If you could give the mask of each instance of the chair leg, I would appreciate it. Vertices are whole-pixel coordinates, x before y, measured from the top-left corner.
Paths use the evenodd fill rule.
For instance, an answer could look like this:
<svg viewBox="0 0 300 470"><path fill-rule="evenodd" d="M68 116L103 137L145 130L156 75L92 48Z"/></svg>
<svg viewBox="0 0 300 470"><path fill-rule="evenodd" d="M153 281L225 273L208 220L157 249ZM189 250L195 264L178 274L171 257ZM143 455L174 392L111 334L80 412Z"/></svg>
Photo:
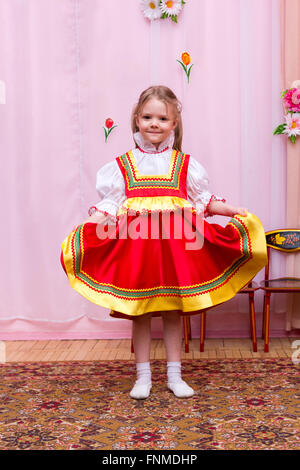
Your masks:
<svg viewBox="0 0 300 470"><path fill-rule="evenodd" d="M190 324L189 326L190 317L186 316L183 317L184 327L184 334L185 352L188 353L189 351L189 332Z"/></svg>
<svg viewBox="0 0 300 470"><path fill-rule="evenodd" d="M265 329L265 320L266 304L266 292L264 295L263 307L263 311L262 328L262 339L264 339Z"/></svg>
<svg viewBox="0 0 300 470"><path fill-rule="evenodd" d="M264 321L264 350L265 352L269 352L269 336L270 316L270 298L271 294L268 292L267 291L266 296L265 310Z"/></svg>
<svg viewBox="0 0 300 470"><path fill-rule="evenodd" d="M131 353L134 353L134 349L133 336L133 320L132 322L132 328L131 343Z"/></svg>
<svg viewBox="0 0 300 470"><path fill-rule="evenodd" d="M206 327L206 311L202 311L200 315L200 352L204 352L205 331Z"/></svg>
<svg viewBox="0 0 300 470"><path fill-rule="evenodd" d="M191 334L191 324L190 315L188 318L188 335L190 341L192 339Z"/></svg>
<svg viewBox="0 0 300 470"><path fill-rule="evenodd" d="M252 292L250 293L249 294L249 301L250 315L251 335L253 346L253 351L256 352L257 352L257 346L256 327L255 315L254 300L254 293Z"/></svg>

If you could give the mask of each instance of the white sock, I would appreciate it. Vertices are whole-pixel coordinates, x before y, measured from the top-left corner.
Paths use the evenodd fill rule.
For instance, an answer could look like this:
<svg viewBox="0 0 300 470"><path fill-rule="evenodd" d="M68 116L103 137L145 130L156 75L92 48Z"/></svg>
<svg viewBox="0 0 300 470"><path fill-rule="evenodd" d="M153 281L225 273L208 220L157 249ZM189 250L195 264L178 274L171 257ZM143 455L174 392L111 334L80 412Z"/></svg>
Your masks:
<svg viewBox="0 0 300 470"><path fill-rule="evenodd" d="M136 364L137 376L136 384L141 385L145 385L151 384L151 375L150 362L146 362L142 363L138 363Z"/></svg>
<svg viewBox="0 0 300 470"><path fill-rule="evenodd" d="M182 381L181 374L181 362L167 362L167 368L168 382L171 383L179 383Z"/></svg>
<svg viewBox="0 0 300 470"><path fill-rule="evenodd" d="M137 399L143 399L148 397L152 386L151 379L151 375L150 362L143 363L136 363L137 375L137 379L133 388L130 393L130 397Z"/></svg>
<svg viewBox="0 0 300 470"><path fill-rule="evenodd" d="M190 387L188 385L185 381L182 380L181 375L181 362L167 362L168 385L168 388L173 391L174 395L181 398L186 397L190 397L194 394L194 390Z"/></svg>

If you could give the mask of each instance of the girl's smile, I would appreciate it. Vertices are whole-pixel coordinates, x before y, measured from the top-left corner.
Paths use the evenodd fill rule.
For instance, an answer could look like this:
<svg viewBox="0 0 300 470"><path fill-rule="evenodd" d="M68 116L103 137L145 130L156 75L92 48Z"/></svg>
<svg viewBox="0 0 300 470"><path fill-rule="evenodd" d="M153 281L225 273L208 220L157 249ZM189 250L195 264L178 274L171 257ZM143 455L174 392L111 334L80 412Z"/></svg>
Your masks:
<svg viewBox="0 0 300 470"><path fill-rule="evenodd" d="M172 106L169 106L164 102L155 98L151 98L144 105L140 113L136 118L136 123L143 138L147 141L151 142L158 149L160 143L167 139L171 132L171 131L175 129L177 125L176 117Z"/></svg>

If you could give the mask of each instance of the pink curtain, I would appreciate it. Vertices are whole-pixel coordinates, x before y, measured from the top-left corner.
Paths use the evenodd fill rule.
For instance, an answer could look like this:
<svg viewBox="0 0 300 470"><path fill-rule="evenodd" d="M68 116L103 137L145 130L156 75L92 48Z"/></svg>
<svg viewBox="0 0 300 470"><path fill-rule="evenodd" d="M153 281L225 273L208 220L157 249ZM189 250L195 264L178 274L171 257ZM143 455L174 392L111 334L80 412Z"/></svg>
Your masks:
<svg viewBox="0 0 300 470"><path fill-rule="evenodd" d="M280 95L280 40L278 0L263 2L259 0L189 0L176 24L166 19L152 24L142 16L138 2L84 0L0 0L0 78L5 96L0 102L0 140L2 163L1 181L2 253L0 322L2 338L107 338L130 337L131 322L109 318L108 310L90 303L70 288L59 261L61 242L74 226L86 219L88 207L99 200L94 186L98 167L131 148L130 113L141 91L151 84L161 83L170 86L183 102L184 151L198 159L208 171L212 190L234 204L244 205L259 217L267 230L285 223L285 147L282 140L272 136L272 131L282 118ZM237 296L229 302L212 310L207 321L208 336L249 336L248 299ZM285 303L282 299L276 305L276 315L271 327L271 334L284 330ZM186 49L194 64L189 85L177 60ZM102 126L108 116L118 125L105 144ZM273 267L275 274L281 272L283 260L277 255ZM153 324L153 334L161 335L161 326L158 318ZM193 318L194 335L199 335L199 318ZM225 225L229 219L216 217L210 221ZM262 297L259 293L256 306L258 313L262 310Z"/></svg>

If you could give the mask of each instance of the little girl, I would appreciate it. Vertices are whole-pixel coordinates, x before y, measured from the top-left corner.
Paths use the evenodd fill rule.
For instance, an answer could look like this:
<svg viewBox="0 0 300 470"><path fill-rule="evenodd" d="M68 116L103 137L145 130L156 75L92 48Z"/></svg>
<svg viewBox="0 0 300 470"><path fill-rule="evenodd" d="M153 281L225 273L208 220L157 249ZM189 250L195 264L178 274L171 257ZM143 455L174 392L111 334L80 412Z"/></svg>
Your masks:
<svg viewBox="0 0 300 470"><path fill-rule="evenodd" d="M152 315L161 315L163 319L163 329L167 358L168 388L178 397L191 397L195 391L181 379L181 345L182 339L181 316L195 314L228 300L249 282L266 263L266 251L264 230L257 217L242 208L229 205L223 199L209 193L207 174L198 161L181 151L182 127L180 103L173 92L165 86L153 86L142 92L132 114L132 128L135 148L105 165L98 171L96 187L101 198L100 202L89 210L90 217L67 237L62 244L61 262L72 287L92 302L110 309L110 316L133 320L133 339L136 361L137 379L130 393L131 398L142 399L149 397L151 386L150 351ZM210 224L203 218L216 214L233 217L225 228L216 224ZM197 240L193 245L189 236L191 228Z"/></svg>

